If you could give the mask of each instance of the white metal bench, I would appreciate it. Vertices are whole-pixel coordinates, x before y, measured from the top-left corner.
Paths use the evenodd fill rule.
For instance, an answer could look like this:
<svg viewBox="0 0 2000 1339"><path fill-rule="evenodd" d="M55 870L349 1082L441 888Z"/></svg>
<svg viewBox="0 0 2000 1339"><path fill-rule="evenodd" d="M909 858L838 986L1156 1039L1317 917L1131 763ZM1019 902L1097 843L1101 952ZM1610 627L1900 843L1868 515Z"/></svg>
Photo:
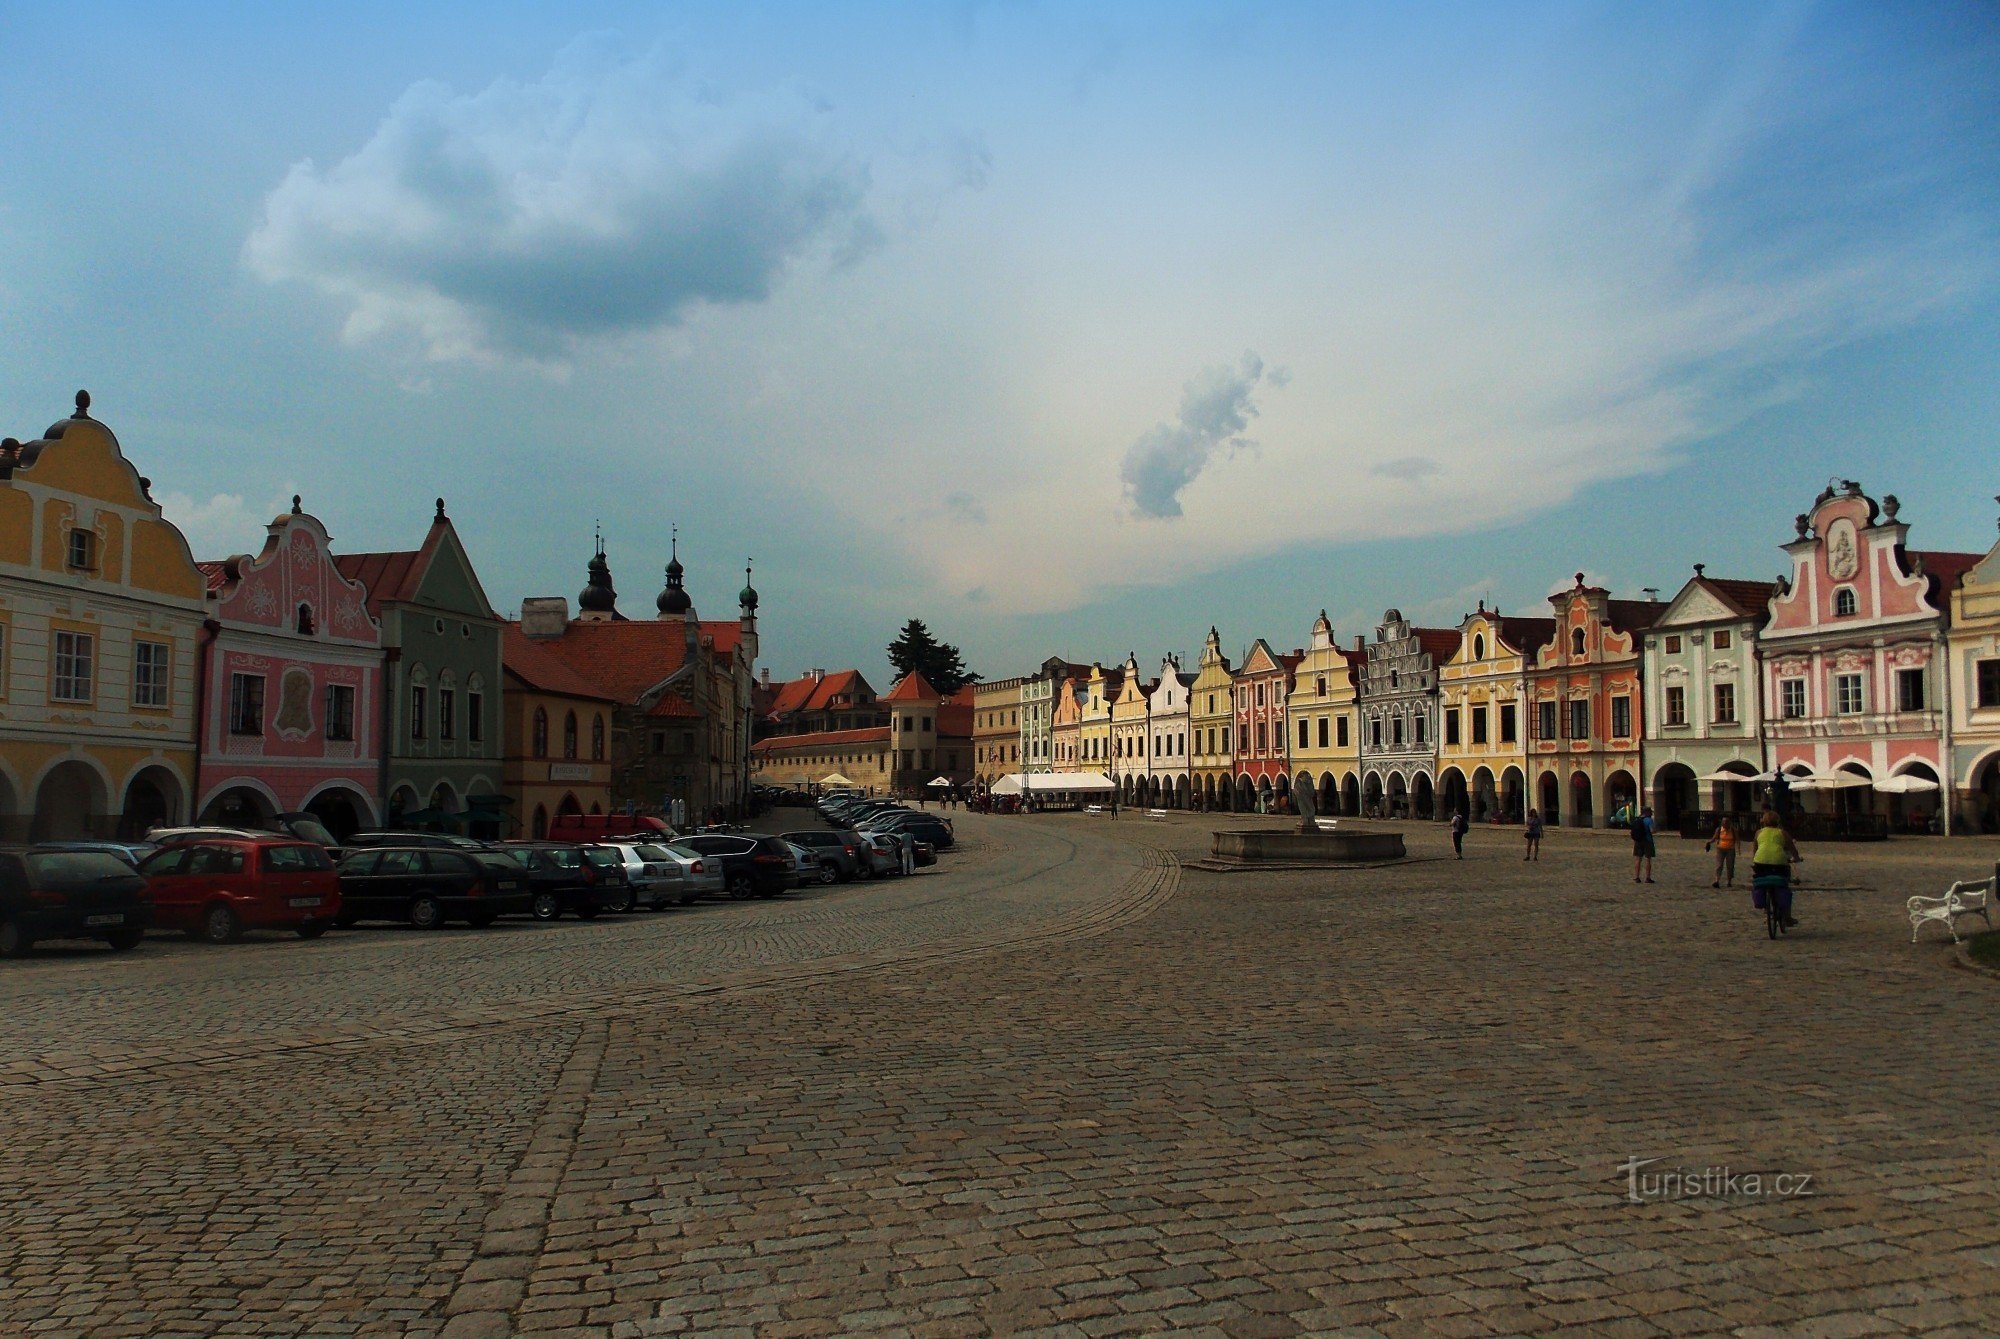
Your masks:
<svg viewBox="0 0 2000 1339"><path fill-rule="evenodd" d="M1337 819L1326 817L1316 817L1313 822L1316 829L1322 832L1331 832L1337 829Z"/></svg>
<svg viewBox="0 0 2000 1339"><path fill-rule="evenodd" d="M1101 816L1106 813L1106 808L1102 805L1085 805L1083 811L1086 815Z"/></svg>
<svg viewBox="0 0 2000 1339"><path fill-rule="evenodd" d="M1145 817L1151 821L1165 821L1168 816L1168 811L1158 808L1146 809Z"/></svg>
<svg viewBox="0 0 2000 1339"><path fill-rule="evenodd" d="M1961 942L1954 921L1961 915L1978 914L1992 928L1989 909L2000 873L1993 877L1976 881L1956 881L1942 897L1913 896L1908 899L1907 906L1912 929L1912 943L1916 942L1918 931L1925 922L1935 921L1944 924L1950 933L1953 942Z"/></svg>

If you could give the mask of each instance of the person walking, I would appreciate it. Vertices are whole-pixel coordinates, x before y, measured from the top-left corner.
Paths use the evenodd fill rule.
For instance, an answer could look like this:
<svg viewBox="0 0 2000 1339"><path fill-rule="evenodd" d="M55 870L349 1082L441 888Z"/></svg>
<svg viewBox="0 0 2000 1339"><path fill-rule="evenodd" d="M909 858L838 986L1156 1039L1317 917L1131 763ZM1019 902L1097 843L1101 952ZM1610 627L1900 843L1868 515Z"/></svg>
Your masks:
<svg viewBox="0 0 2000 1339"><path fill-rule="evenodd" d="M1721 816L1704 850L1714 849L1716 857L1714 875L1710 888L1721 888L1726 877L1729 886L1733 888L1738 842L1738 835L1733 819L1727 814Z"/></svg>
<svg viewBox="0 0 2000 1339"><path fill-rule="evenodd" d="M1762 814L1760 827L1755 835L1752 856L1753 878L1774 878L1781 881L1782 890L1780 912L1785 927L1793 928L1798 924L1792 916L1790 878L1792 864L1803 859L1793 838L1783 827L1777 812L1767 809Z"/></svg>
<svg viewBox="0 0 2000 1339"><path fill-rule="evenodd" d="M1646 807L1629 822L1629 834L1632 840L1634 860L1634 882L1654 883L1652 866L1655 853L1654 826L1651 807Z"/></svg>
<svg viewBox="0 0 2000 1339"><path fill-rule="evenodd" d="M1537 808L1528 808L1526 815L1524 833L1526 848L1525 861L1538 861L1540 848L1543 836L1543 820Z"/></svg>
<svg viewBox="0 0 2000 1339"><path fill-rule="evenodd" d="M1461 809L1454 813L1450 821L1450 834L1456 858L1463 860L1463 841L1469 826L1467 814Z"/></svg>

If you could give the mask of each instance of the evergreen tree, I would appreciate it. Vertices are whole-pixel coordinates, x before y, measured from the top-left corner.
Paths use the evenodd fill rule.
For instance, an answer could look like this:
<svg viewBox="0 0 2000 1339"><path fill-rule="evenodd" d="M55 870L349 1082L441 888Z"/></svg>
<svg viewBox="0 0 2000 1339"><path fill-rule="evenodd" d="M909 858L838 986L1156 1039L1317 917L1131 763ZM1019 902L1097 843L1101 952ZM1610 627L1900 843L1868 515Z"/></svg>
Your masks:
<svg viewBox="0 0 2000 1339"><path fill-rule="evenodd" d="M980 677L964 668L959 648L935 640L922 620L913 618L906 623L895 641L888 646L886 655L899 677L915 670L941 694L948 695Z"/></svg>

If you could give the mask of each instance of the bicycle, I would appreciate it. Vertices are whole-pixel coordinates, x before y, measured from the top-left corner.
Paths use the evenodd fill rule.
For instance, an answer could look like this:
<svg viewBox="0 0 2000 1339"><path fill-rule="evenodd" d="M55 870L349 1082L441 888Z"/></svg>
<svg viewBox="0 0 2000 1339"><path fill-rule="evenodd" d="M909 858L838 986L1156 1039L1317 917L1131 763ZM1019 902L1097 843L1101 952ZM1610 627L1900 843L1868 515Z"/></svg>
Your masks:
<svg viewBox="0 0 2000 1339"><path fill-rule="evenodd" d="M1766 914L1766 926L1768 937L1774 941L1786 930L1792 901L1792 885L1788 874L1758 874L1753 879L1753 897L1762 904Z"/></svg>

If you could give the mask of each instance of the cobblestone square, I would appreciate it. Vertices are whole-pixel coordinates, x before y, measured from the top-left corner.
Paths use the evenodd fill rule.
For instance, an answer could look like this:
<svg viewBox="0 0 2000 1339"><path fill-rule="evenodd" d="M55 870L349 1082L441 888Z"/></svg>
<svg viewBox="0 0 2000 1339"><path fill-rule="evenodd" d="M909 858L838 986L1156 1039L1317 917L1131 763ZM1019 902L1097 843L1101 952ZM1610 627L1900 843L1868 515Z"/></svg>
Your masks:
<svg viewBox="0 0 2000 1339"><path fill-rule="evenodd" d="M1988 1023L2000 981L1959 968L1937 928L1912 947L1901 899L1991 868L1993 840L1808 847L1796 934L1770 943L1745 891L1712 891L1698 843L1666 841L1655 885L1635 885L1617 834L1554 832L1534 865L1513 830L1474 829L1460 863L1441 828L1409 827L1411 861L1384 869L1222 875L1181 868L1221 820L962 816L963 848L917 878L631 917L438 933L373 931L209 949L159 937L131 957L55 949L0 973L11 1044L0 1060L0 1333L126 1335L1218 1333L1987 1334L2000 1327L2000 1211L1993 1163L2000 1048ZM1804 1193L1744 1192L1743 1175L1805 1177ZM1665 1177L1735 1172L1716 1187Z"/></svg>

